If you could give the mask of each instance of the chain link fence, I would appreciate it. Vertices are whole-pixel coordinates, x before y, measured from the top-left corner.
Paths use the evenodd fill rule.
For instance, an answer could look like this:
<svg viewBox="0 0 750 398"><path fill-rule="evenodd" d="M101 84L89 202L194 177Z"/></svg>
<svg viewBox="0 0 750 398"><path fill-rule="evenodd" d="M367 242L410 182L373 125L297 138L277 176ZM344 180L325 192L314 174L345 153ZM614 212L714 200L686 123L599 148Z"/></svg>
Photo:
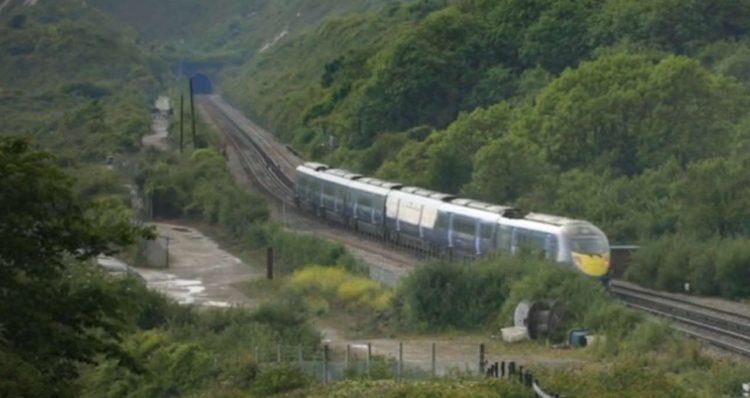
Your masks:
<svg viewBox="0 0 750 398"><path fill-rule="evenodd" d="M300 345L255 346L252 351L257 362L261 367L272 363L285 363L297 366L311 378L321 383L328 383L358 376L412 380L416 380L455 375L500 378L516 380L534 391L539 398L558 397L556 393L549 393L543 390L540 383L534 376L529 367L508 357L504 359L500 353L487 352L485 344L475 345L461 343L441 345L430 343L377 342L375 343L358 343L337 347L326 345L312 347Z"/></svg>

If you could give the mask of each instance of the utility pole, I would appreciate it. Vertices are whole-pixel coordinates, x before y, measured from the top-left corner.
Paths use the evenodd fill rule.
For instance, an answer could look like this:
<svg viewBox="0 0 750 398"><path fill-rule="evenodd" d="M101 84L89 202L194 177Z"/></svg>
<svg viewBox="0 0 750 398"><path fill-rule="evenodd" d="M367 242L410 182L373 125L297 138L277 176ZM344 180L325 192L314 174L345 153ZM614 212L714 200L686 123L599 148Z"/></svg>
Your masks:
<svg viewBox="0 0 750 398"><path fill-rule="evenodd" d="M197 150L196 137L196 118L194 104L194 95L193 80L191 77L189 81L190 95L191 118L192 120L192 136L193 148Z"/></svg>
<svg viewBox="0 0 750 398"><path fill-rule="evenodd" d="M184 153L183 152L184 140L184 95L181 91L180 96L180 139L179 143L180 147L180 154Z"/></svg>

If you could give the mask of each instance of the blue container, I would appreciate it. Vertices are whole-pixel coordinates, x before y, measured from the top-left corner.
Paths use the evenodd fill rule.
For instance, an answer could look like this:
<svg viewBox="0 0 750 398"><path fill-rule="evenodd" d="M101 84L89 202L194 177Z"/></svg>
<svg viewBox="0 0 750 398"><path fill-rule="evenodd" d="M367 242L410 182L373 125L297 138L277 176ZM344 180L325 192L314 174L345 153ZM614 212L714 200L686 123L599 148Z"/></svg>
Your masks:
<svg viewBox="0 0 750 398"><path fill-rule="evenodd" d="M587 344L586 336L590 333L587 329L574 329L569 332L569 345L572 347L585 347Z"/></svg>

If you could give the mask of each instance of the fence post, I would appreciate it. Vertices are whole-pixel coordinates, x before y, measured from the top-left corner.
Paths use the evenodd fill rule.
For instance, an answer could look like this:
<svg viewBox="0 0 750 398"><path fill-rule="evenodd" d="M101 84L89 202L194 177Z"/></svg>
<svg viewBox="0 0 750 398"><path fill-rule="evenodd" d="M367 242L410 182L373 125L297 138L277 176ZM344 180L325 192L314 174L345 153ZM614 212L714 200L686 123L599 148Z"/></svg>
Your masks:
<svg viewBox="0 0 750 398"><path fill-rule="evenodd" d="M523 366L519 366L519 369L518 373L519 377L519 381L523 384L524 380L524 368Z"/></svg>
<svg viewBox="0 0 750 398"><path fill-rule="evenodd" d="M323 380L324 384L328 384L328 352L329 348L327 344L325 346L324 344L323 357L323 371L324 375Z"/></svg>
<svg viewBox="0 0 750 398"><path fill-rule="evenodd" d="M505 361L501 361L501 367L500 369L501 377L505 377L506 371L506 366Z"/></svg>
<svg viewBox="0 0 750 398"><path fill-rule="evenodd" d="M367 346L367 370L369 371L371 366L372 348L371 343L368 343Z"/></svg>
<svg viewBox="0 0 750 398"><path fill-rule="evenodd" d="M350 363L351 350L351 346L348 344L347 343L346 352L345 365L345 369L349 369Z"/></svg>
<svg viewBox="0 0 750 398"><path fill-rule="evenodd" d="M267 278L268 280L272 280L274 276L273 268L274 266L274 251L272 247L267 247Z"/></svg>
<svg viewBox="0 0 750 398"><path fill-rule="evenodd" d="M479 347L479 367L478 367L480 376L485 374L485 344L481 343Z"/></svg>
<svg viewBox="0 0 750 398"><path fill-rule="evenodd" d="M281 344L277 344L277 348L276 352L277 362L281 363Z"/></svg>
<svg viewBox="0 0 750 398"><path fill-rule="evenodd" d="M300 368L303 362L303 351L302 344L298 344L298 361L300 366Z"/></svg>
<svg viewBox="0 0 750 398"><path fill-rule="evenodd" d="M399 342L399 349L398 368L397 366L398 372L398 379L402 379L403 367L403 342Z"/></svg>
<svg viewBox="0 0 750 398"><path fill-rule="evenodd" d="M436 375L436 344L434 341L431 345L431 372L433 377L437 376Z"/></svg>

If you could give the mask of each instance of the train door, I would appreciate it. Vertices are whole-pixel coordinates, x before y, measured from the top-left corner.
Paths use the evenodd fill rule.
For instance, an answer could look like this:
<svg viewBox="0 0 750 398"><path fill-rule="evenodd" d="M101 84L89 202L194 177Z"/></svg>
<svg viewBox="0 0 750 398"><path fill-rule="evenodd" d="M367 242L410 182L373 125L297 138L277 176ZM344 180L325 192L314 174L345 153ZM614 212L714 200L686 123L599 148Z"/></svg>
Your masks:
<svg viewBox="0 0 750 398"><path fill-rule="evenodd" d="M495 248L496 250L508 253L512 253L512 243L513 239L512 237L513 227L505 225L498 225L496 234L495 235Z"/></svg>
<svg viewBox="0 0 750 398"><path fill-rule="evenodd" d="M477 223L475 235L475 247L477 255L482 255L492 250L493 243L496 223L486 222L477 220Z"/></svg>

